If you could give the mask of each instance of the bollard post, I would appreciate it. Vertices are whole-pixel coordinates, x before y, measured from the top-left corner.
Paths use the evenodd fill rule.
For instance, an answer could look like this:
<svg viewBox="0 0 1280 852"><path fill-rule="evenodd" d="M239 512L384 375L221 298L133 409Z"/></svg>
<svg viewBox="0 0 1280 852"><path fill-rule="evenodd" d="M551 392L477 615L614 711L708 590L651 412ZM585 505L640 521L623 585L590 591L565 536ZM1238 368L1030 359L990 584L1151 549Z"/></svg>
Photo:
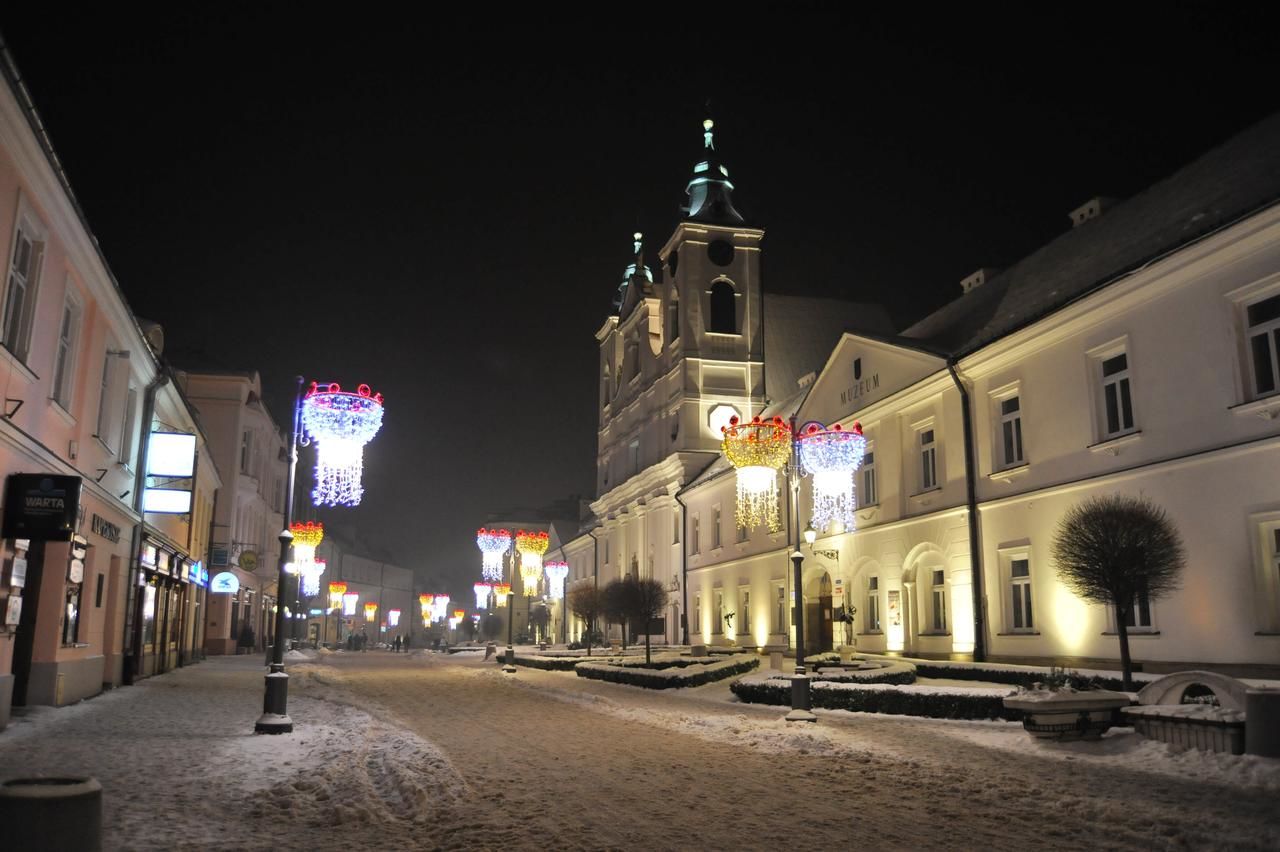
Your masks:
<svg viewBox="0 0 1280 852"><path fill-rule="evenodd" d="M0 783L0 826L4 826L6 847L16 849L51 849L97 852L101 849L102 817L102 788L98 781L90 777L36 777L11 779Z"/></svg>

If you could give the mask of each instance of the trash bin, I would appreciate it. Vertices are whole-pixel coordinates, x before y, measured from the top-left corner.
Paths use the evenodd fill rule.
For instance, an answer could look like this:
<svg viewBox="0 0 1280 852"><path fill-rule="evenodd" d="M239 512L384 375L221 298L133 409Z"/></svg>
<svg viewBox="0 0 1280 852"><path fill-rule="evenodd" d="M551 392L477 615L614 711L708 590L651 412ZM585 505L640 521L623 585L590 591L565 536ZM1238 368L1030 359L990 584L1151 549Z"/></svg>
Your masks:
<svg viewBox="0 0 1280 852"><path fill-rule="evenodd" d="M50 777L18 778L0 782L0 825L4 826L6 847L16 849L73 850L77 852L98 852L101 848L102 806L102 787L96 780L90 777Z"/></svg>

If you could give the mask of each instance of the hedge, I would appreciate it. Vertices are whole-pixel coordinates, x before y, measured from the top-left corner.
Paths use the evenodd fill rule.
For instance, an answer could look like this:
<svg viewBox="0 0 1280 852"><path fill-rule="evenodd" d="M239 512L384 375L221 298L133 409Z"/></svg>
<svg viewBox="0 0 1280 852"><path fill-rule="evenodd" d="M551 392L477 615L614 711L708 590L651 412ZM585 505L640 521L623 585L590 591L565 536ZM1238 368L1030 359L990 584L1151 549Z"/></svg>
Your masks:
<svg viewBox="0 0 1280 852"><path fill-rule="evenodd" d="M543 670L556 671L572 671L578 663L591 661L612 662L620 661L624 658L611 655L597 655L589 658L584 656L576 657L553 657L537 655L522 655L516 654L513 661L516 665ZM505 660L505 653L500 648L497 655L497 663L502 664Z"/></svg>
<svg viewBox="0 0 1280 852"><path fill-rule="evenodd" d="M952 719L1001 719L1016 721L1022 718L1022 712L1003 706L1003 695L986 695L947 693L925 690L918 691L888 686L870 686L847 684L828 684L818 680L811 687L811 705L816 708ZM739 680L731 685L731 689L743 702L781 705L789 705L791 700L790 681L771 679L763 682Z"/></svg>
<svg viewBox="0 0 1280 852"><path fill-rule="evenodd" d="M936 665L921 661L914 661L918 675L922 677L958 680L980 681L1018 686L1030 689L1037 682L1044 682L1050 678L1051 673L1048 669L1038 670L1019 670L984 668L977 664ZM1083 675L1077 672L1067 672L1068 684L1079 691L1094 689L1126 691L1122 678L1093 675Z"/></svg>
<svg viewBox="0 0 1280 852"><path fill-rule="evenodd" d="M657 660L653 666L647 667L630 662L623 664L596 663L583 661L575 669L578 676L582 677L655 689L694 687L733 676L743 674L757 667L760 661L756 656L741 656L709 663L696 662L697 658L684 658L685 662L668 660L661 661L664 665L659 669ZM675 667L683 669L698 664L699 670L691 672L668 673L662 670Z"/></svg>

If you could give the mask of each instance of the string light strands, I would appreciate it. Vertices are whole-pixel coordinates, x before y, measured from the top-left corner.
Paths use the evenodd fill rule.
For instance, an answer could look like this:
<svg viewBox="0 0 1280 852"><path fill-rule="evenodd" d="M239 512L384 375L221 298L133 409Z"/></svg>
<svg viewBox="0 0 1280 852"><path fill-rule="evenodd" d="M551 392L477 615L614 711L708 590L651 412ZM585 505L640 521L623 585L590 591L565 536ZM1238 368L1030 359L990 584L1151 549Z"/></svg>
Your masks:
<svg viewBox="0 0 1280 852"><path fill-rule="evenodd" d="M319 593L319 579L326 566L325 561L315 559L316 550L324 536L323 523L308 521L291 523L290 530L293 536L294 563L294 571L300 575L303 595L310 597Z"/></svg>
<svg viewBox="0 0 1280 852"><path fill-rule="evenodd" d="M737 496L735 516L738 527L749 529L764 524L771 533L781 530L778 500L777 473L788 462L791 451L792 434L790 426L780 417L764 420L757 416L748 423L741 423L735 415L723 429L722 449L737 471Z"/></svg>
<svg viewBox="0 0 1280 852"><path fill-rule="evenodd" d="M512 545L512 537L509 531L505 529L496 529L488 530L482 527L477 532L477 545L482 553L482 579L491 583L495 583L503 580L503 557L510 549Z"/></svg>
<svg viewBox="0 0 1280 852"><path fill-rule="evenodd" d="M564 582L569 572L569 567L567 563L562 561L548 561L544 567L548 582L548 595L554 600L559 600L563 598Z"/></svg>
<svg viewBox="0 0 1280 852"><path fill-rule="evenodd" d="M378 608L378 604L373 602L366 602L363 607L364 617L366 621L375 621Z"/></svg>
<svg viewBox="0 0 1280 852"><path fill-rule="evenodd" d="M839 522L847 530L854 530L856 504L855 475L862 463L866 446L860 423L855 422L850 430L845 430L838 423L828 428L817 422L807 424L796 437L799 460L804 473L813 477L812 523L817 529L825 531L833 522Z"/></svg>
<svg viewBox="0 0 1280 852"><path fill-rule="evenodd" d="M537 587L543 571L542 557L549 548L549 534L545 531L531 531L519 530L516 535L515 542L516 551L520 554L520 572L524 596L532 597L537 595Z"/></svg>
<svg viewBox="0 0 1280 852"><path fill-rule="evenodd" d="M493 583L493 592L495 597L495 601L498 607L503 607L507 606L507 599L511 592L511 583Z"/></svg>
<svg viewBox="0 0 1280 852"><path fill-rule="evenodd" d="M432 620L433 605L435 594L424 593L419 595L419 599L422 622L424 628L429 628Z"/></svg>
<svg viewBox="0 0 1280 852"><path fill-rule="evenodd" d="M344 596L348 587L345 582L332 582L328 584L329 600L330 610L341 608Z"/></svg>
<svg viewBox="0 0 1280 852"><path fill-rule="evenodd" d="M313 500L317 506L359 505L363 494L362 479L364 446L379 432L383 418L383 396L379 393L373 393L368 385L361 384L355 393L342 391L337 382L324 385L314 382L302 400L301 420L307 434L315 444L317 456Z"/></svg>
<svg viewBox="0 0 1280 852"><path fill-rule="evenodd" d="M450 599L449 595L441 594L437 594L433 601L433 615L436 620L443 620L447 618Z"/></svg>

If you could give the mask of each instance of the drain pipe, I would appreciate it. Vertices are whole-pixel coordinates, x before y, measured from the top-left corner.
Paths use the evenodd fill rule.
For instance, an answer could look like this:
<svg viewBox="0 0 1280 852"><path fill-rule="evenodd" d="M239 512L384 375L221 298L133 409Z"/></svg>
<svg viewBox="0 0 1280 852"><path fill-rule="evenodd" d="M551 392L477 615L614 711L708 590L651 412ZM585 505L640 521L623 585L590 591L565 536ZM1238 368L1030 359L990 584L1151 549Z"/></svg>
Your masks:
<svg viewBox="0 0 1280 852"><path fill-rule="evenodd" d="M674 497L681 507L681 600L682 644L689 645L689 628L687 610L687 537L688 533L687 526L687 507L677 491Z"/></svg>
<svg viewBox="0 0 1280 852"><path fill-rule="evenodd" d="M129 685L139 676L143 657L141 638L143 625L137 615L138 576L145 518L143 503L149 451L149 436L159 390L170 381L170 369L162 362L157 362L157 376L145 388L140 422L141 432L139 441L138 466L135 476L133 507L140 517L139 522L134 526L130 550L130 563L126 571L128 587L126 595L126 616L129 644L127 659L131 659L130 665L125 666L124 682Z"/></svg>
<svg viewBox="0 0 1280 852"><path fill-rule="evenodd" d="M977 509L976 482L977 471L972 423L970 395L956 368L957 359L952 356L947 358L947 369L960 395L962 412L969 543L971 568L971 582L974 634L974 645L973 656L975 662L983 662L986 658L986 641L985 630L982 558Z"/></svg>

